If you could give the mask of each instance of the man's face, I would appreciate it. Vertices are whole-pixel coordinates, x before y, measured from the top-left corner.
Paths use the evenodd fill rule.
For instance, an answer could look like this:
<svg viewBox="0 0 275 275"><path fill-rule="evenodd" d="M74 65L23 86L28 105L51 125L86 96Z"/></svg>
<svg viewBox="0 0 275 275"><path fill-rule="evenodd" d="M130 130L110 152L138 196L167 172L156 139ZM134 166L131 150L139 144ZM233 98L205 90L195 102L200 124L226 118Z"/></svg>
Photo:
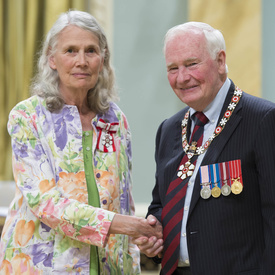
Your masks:
<svg viewBox="0 0 275 275"><path fill-rule="evenodd" d="M171 86L175 93L181 101L198 111L202 111L212 102L225 80L225 51L220 51L217 56L217 57L214 61L210 55L207 48L206 40L203 34L191 30L183 32L178 32L166 42L165 55L168 79Z"/></svg>

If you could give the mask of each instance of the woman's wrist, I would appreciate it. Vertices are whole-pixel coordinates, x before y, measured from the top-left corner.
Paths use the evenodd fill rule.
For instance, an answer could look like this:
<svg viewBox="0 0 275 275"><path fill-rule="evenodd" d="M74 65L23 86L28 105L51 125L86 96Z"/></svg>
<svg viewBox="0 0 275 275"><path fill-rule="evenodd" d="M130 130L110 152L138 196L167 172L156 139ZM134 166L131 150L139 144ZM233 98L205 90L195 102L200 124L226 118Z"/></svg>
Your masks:
<svg viewBox="0 0 275 275"><path fill-rule="evenodd" d="M130 216L118 214L115 214L115 215L112 221L109 231L110 234L123 234L131 236L135 235L137 230L136 230L138 226L138 220L143 218L139 218L135 216Z"/></svg>

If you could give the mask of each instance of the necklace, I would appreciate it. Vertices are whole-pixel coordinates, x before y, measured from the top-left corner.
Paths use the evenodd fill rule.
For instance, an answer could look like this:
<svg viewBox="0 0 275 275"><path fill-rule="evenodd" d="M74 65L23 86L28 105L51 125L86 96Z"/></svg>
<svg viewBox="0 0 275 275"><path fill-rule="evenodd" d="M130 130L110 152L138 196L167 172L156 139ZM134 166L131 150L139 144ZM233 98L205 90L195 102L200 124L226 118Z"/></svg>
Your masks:
<svg viewBox="0 0 275 275"><path fill-rule="evenodd" d="M187 126L189 117L190 109L186 113L184 118L182 121L182 143L183 149L187 156L189 160L184 164L180 165L179 170L177 176L183 179L192 175L195 167L194 164L191 164L191 158L195 155L199 155L204 153L208 148L212 142L222 131L230 118L240 99L242 95L242 90L236 86L234 93L228 106L226 111L223 116L218 125L215 129L213 134L209 138L202 146L197 147L195 142L191 142L191 145L188 143L186 133L187 135Z"/></svg>

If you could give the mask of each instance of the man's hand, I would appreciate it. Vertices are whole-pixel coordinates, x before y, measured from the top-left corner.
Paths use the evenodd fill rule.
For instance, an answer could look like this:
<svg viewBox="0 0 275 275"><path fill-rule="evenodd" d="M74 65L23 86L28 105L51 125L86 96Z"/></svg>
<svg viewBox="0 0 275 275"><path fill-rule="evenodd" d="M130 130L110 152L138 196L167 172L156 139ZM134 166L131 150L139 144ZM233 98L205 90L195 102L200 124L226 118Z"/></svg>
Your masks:
<svg viewBox="0 0 275 275"><path fill-rule="evenodd" d="M154 236L158 239L162 239L162 226L157 220L154 216L151 215L146 219L142 217L123 215L119 214L115 214L114 218L113 219L109 230L109 234L124 234L136 239L144 237L150 238Z"/></svg>
<svg viewBox="0 0 275 275"><path fill-rule="evenodd" d="M142 253L149 257L155 257L157 254L161 259L161 253L163 249L162 229L162 225L161 224L152 214L147 217L147 221L150 225L155 231L157 233L153 236L149 237L144 236L137 238L132 238L134 244L138 245L139 248ZM161 238L160 236L159 238L160 234L161 232Z"/></svg>

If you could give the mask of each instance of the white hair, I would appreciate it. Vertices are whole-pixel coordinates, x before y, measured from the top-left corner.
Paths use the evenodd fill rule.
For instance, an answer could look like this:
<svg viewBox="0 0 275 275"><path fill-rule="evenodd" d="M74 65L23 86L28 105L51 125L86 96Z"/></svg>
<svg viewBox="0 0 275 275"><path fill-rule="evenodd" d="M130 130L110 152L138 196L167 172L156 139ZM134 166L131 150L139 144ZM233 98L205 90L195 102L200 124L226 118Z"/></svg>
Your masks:
<svg viewBox="0 0 275 275"><path fill-rule="evenodd" d="M203 33L206 39L208 51L212 59L216 59L217 55L221 50L226 51L226 47L224 38L221 32L222 31L220 31L205 23L201 22L188 22L173 27L167 31L164 41L164 53L165 51L167 42L173 37L178 34L181 33L191 31L198 31ZM228 71L227 64L226 66L226 72Z"/></svg>
<svg viewBox="0 0 275 275"><path fill-rule="evenodd" d="M59 90L59 76L57 71L50 68L49 61L49 56L55 52L59 35L66 26L73 25L90 32L98 37L101 54L104 59L103 70L99 73L99 77L95 87L88 91L88 102L91 110L97 113L105 113L109 108L109 103L118 98L115 86L114 72L110 64L110 53L105 33L97 21L91 14L84 12L71 10L61 14L48 33L44 42L43 47L38 62L38 72L34 79L31 87L33 95L34 93L46 99L47 108L51 111L57 111L62 107L64 103Z"/></svg>

